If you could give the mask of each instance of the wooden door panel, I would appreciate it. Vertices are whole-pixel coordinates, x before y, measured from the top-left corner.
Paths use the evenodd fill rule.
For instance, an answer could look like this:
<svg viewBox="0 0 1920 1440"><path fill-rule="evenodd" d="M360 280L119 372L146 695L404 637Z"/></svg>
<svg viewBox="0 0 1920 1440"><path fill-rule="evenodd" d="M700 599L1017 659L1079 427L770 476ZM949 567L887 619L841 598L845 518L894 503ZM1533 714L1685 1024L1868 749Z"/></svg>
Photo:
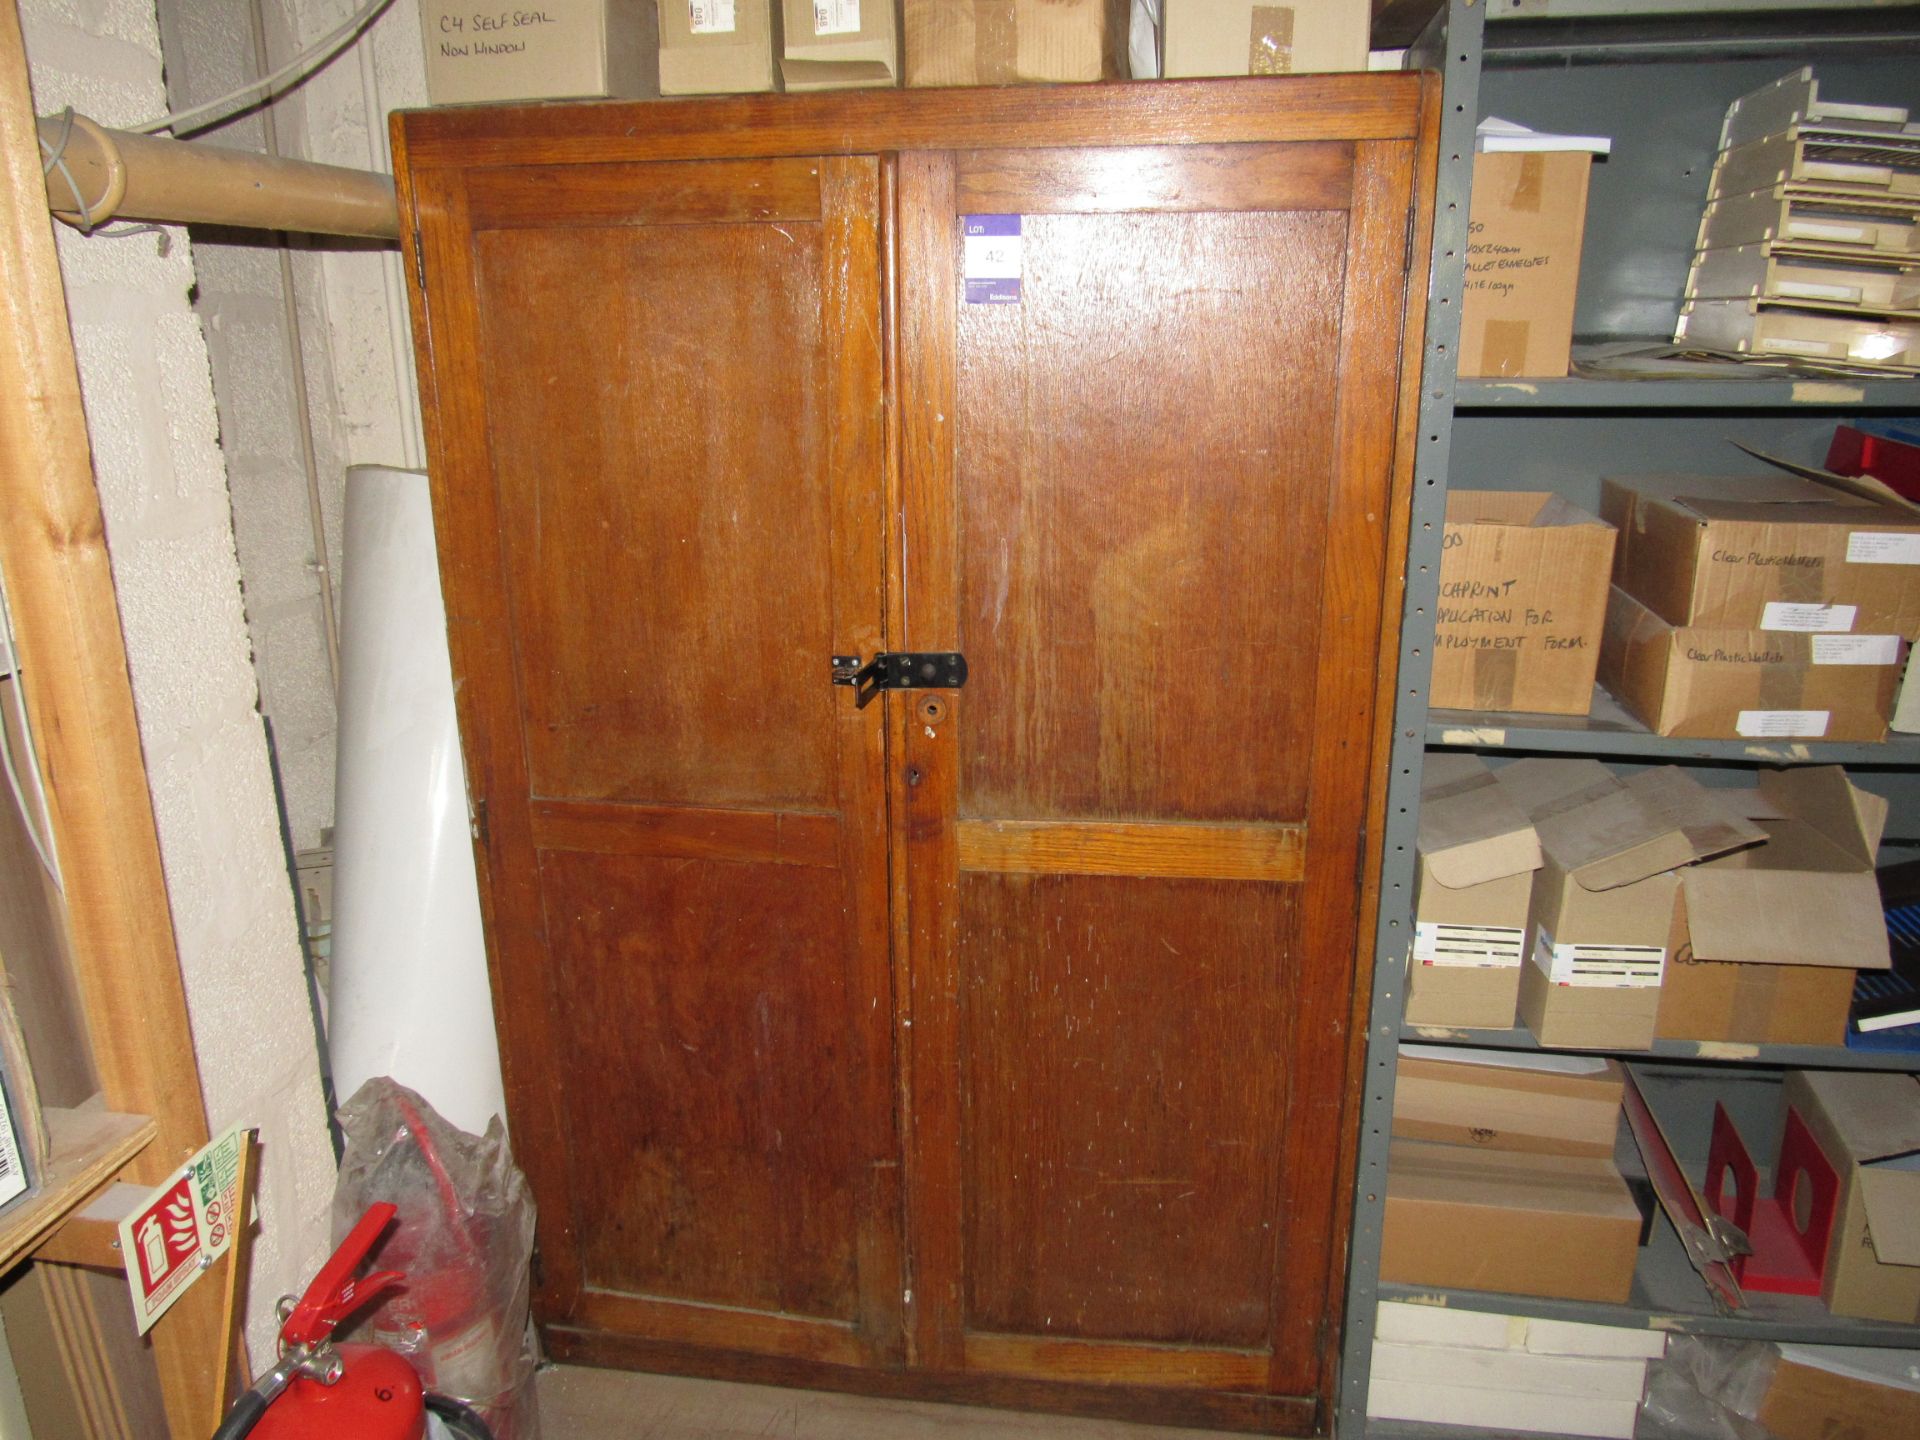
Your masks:
<svg viewBox="0 0 1920 1440"><path fill-rule="evenodd" d="M466 649L467 709L486 705L473 779L487 841L491 926L516 1134L557 1110L566 1128L526 1146L541 1213L542 1317L662 1340L853 1364L882 1362L902 1349L902 1286L881 717L830 684L830 656L882 648L884 432L880 170L873 158L480 170L441 202L470 226L471 244L440 259L437 345L477 364L478 381L440 410L465 466L437 473L450 621L456 636L503 631L506 644ZM536 1052L513 1042L528 1031L546 1036Z"/></svg>
<svg viewBox="0 0 1920 1440"><path fill-rule="evenodd" d="M1335 374L1345 223L1337 211L1024 216L1021 303L960 305L956 341L958 543L962 646L971 664L959 803L966 818L1302 819L1308 752L1282 739L1310 729L1318 632L1313 624L1332 437L1324 412L1301 402L1311 378Z"/></svg>
<svg viewBox="0 0 1920 1440"><path fill-rule="evenodd" d="M828 804L836 788L836 734L820 680L833 644L832 588L822 578L833 514L825 478L825 357L820 343L823 234L814 223L483 231L476 245L496 465L516 482L501 488L509 589L528 705L525 725L531 786L539 797L810 809Z"/></svg>
<svg viewBox="0 0 1920 1440"><path fill-rule="evenodd" d="M1280 1157L1274 1147L1290 1088L1285 1058L1293 963L1274 941L1295 932L1291 886L1197 880L1144 882L1118 877L963 874L959 899L966 1194L994 1199L967 1209L967 1328L973 1331L1256 1349L1266 1345L1272 1257L1286 1237L1276 1209Z"/></svg>
<svg viewBox="0 0 1920 1440"><path fill-rule="evenodd" d="M910 648L962 650L971 675L943 717L919 709L895 733L910 772L899 796L915 1024L912 1235L919 1264L915 1344L937 1364L1062 1381L1088 1379L1306 1398L1325 1394L1322 1346L1341 1265L1338 1171L1360 937L1362 824L1370 791L1386 523L1391 508L1410 148L1335 144L907 158L902 166L904 604L896 615ZM1017 304L964 302L962 217L983 211L1021 215L1021 285ZM957 997L957 1016L928 1015L921 995Z"/></svg>
<svg viewBox="0 0 1920 1440"><path fill-rule="evenodd" d="M598 1221L581 1234L583 1267L598 1288L850 1321L855 1317L856 1121L845 1019L849 1007L834 877L813 867L549 852L541 864L553 939L556 992L573 1034L557 1077L571 1094L593 1100L575 1109L571 1143L581 1159L575 1206Z"/></svg>

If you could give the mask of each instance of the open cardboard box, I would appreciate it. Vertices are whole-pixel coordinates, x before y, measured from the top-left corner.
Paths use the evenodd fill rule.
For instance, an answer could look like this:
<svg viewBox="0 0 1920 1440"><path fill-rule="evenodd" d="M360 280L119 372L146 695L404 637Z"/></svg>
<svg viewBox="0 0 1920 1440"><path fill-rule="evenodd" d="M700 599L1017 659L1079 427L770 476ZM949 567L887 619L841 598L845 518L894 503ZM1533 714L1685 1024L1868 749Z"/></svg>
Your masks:
<svg viewBox="0 0 1920 1440"><path fill-rule="evenodd" d="M1841 1177L1840 1215L1830 1240L1821 1294L1833 1314L1906 1323L1920 1322L1920 1080L1902 1074L1796 1071L1785 1076L1784 1101L1798 1110Z"/></svg>
<svg viewBox="0 0 1920 1440"><path fill-rule="evenodd" d="M1540 846L1533 827L1479 756L1438 751L1426 758L1419 820L1415 936L1410 958L1406 1020L1419 1025L1508 1028L1514 1025L1533 874L1541 864Z"/></svg>
<svg viewBox="0 0 1920 1440"><path fill-rule="evenodd" d="M1762 841L1766 832L1724 806L1681 769L1661 766L1621 779L1594 760L1523 759L1497 771L1499 782L1534 821L1545 859L1534 885L1530 915L1530 963L1521 969L1521 1013L1541 1043L1556 1046L1623 1049L1648 1048L1652 1042L1679 883L1675 870L1684 865Z"/></svg>
<svg viewBox="0 0 1920 1440"><path fill-rule="evenodd" d="M1662 994L1658 1033L1669 1038L1777 1043L1842 1044L1856 969L1887 969L1891 962L1874 866L1888 811L1886 800L1856 788L1838 766L1760 772L1758 791L1727 791L1728 799L1764 829L1768 843L1690 867L1682 875L1682 914L1690 963L1673 966Z"/></svg>

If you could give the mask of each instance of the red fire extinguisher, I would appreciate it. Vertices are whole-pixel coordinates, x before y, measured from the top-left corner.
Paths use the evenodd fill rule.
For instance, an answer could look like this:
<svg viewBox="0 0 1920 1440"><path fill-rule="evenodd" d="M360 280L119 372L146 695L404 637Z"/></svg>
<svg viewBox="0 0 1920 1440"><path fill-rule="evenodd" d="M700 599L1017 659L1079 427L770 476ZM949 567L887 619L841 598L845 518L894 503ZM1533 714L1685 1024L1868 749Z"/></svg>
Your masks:
<svg viewBox="0 0 1920 1440"><path fill-rule="evenodd" d="M381 1271L356 1279L354 1275L397 1211L391 1203L371 1205L302 1295L283 1315L279 1360L234 1404L212 1440L391 1440L492 1440L485 1422L463 1402L427 1392L406 1359L380 1346L333 1342L332 1331L363 1305L406 1279L400 1271Z"/></svg>

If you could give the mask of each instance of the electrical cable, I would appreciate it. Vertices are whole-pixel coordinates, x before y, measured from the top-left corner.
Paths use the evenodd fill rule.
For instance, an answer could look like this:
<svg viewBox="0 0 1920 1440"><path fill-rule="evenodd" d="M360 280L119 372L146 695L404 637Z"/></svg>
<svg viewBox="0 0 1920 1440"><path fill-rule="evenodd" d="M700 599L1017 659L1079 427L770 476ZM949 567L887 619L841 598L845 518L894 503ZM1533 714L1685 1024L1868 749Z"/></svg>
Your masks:
<svg viewBox="0 0 1920 1440"><path fill-rule="evenodd" d="M43 177L57 169L65 181L74 200L74 207L79 215L79 228L83 234L90 234L95 226L91 210L64 158L66 148L71 138L75 119L74 107L67 106L62 113L62 128L56 141L49 143L43 135L38 138L43 154Z"/></svg>
<svg viewBox="0 0 1920 1440"><path fill-rule="evenodd" d="M214 99L129 128L133 133L148 134L170 129L177 135L202 129L229 117L224 114L203 119L231 104L269 96L287 79L296 75L301 79L325 62L391 5L394 0L369 0L364 6L326 36L308 47L273 72Z"/></svg>
<svg viewBox="0 0 1920 1440"><path fill-rule="evenodd" d="M0 760L32 848L57 890L64 894L63 880L51 842L51 825L31 724L24 703L25 679L17 650L3 576L0 576L0 626L13 661L12 702L23 738L38 800L37 807L28 804L15 762L11 734L4 723L0 723Z"/></svg>

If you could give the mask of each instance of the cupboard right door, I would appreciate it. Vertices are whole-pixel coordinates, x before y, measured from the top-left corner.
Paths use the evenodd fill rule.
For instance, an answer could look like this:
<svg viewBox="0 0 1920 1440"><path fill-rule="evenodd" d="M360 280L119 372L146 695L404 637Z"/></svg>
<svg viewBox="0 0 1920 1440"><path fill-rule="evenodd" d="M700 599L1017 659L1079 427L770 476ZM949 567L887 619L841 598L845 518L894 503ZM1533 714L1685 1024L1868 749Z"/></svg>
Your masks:
<svg viewBox="0 0 1920 1440"><path fill-rule="evenodd" d="M905 154L899 162L902 464L892 630L907 650L963 652L971 673L963 690L893 698L896 909L909 970L909 1222L914 1360L1027 1389L1083 1386L1091 1408L1305 1431L1323 1424L1342 1270L1354 1122L1349 1063L1399 394L1414 153L1411 142L1331 142Z"/></svg>

